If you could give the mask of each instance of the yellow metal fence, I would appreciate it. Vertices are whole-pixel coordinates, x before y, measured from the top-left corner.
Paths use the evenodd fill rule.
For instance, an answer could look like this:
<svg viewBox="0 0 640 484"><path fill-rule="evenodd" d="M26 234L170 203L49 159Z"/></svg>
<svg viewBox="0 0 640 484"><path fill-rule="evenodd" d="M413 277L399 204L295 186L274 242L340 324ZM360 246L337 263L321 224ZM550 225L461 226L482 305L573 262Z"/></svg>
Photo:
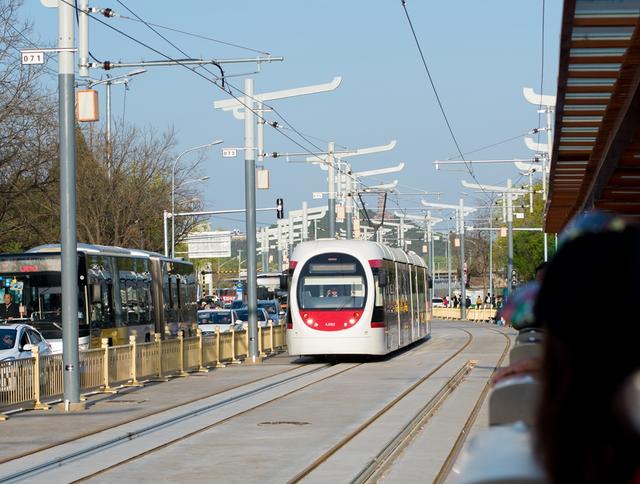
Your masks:
<svg viewBox="0 0 640 484"><path fill-rule="evenodd" d="M79 361L81 391L85 393L94 392L113 392L117 387L141 385L144 381L165 379L169 377L186 375L190 372L205 371L209 368L223 366L227 363L237 363L248 354L249 340L247 330L235 331L203 335L199 329L196 336L185 338L181 331L176 339L162 340L159 334L154 335L154 342L138 343L133 335L128 345L108 346L108 339L103 339L101 348L81 351ZM37 347L33 347L31 358L0 362L0 419L7 418L2 412L18 409L44 409L49 407L42 400L52 400L63 395L63 360L61 354L40 356ZM271 325L258 328L259 352L264 356L275 353L285 347L285 325Z"/></svg>
<svg viewBox="0 0 640 484"><path fill-rule="evenodd" d="M466 319L473 321L487 321L496 317L496 309L490 308L467 308L467 312ZM432 310L432 317L438 319L461 319L461 313L460 308L452 308L434 307Z"/></svg>

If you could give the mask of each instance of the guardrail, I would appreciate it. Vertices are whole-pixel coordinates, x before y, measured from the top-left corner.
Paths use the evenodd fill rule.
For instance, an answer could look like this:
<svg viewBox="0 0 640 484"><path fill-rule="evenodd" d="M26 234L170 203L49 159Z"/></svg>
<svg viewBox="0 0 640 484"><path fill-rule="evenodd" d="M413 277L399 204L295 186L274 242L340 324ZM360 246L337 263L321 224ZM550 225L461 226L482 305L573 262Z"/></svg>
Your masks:
<svg viewBox="0 0 640 484"><path fill-rule="evenodd" d="M474 321L488 321L495 318L497 310L492 308L467 308L467 320ZM432 310L432 317L439 319L452 319L461 320L461 312L460 308L452 308L434 307Z"/></svg>
<svg viewBox="0 0 640 484"><path fill-rule="evenodd" d="M214 334L203 334L199 328L196 337L185 338L181 330L176 339L162 340L160 334L154 334L154 342L137 343L133 334L128 345L109 346L107 338L102 340L102 347L80 352L79 364L80 376L80 389L85 394L112 393L123 387L140 386L149 381L164 381L171 377L187 376L191 372L206 372L212 367L222 367L229 363L238 363L248 354L249 340L248 330L221 332L217 329ZM37 346L32 348L32 357L0 362L0 421L7 418L6 412L31 409L49 409L44 400L52 401L63 395L63 360L61 354L41 356ZM258 345L261 357L273 354L286 345L285 326L270 324L266 327L258 327Z"/></svg>

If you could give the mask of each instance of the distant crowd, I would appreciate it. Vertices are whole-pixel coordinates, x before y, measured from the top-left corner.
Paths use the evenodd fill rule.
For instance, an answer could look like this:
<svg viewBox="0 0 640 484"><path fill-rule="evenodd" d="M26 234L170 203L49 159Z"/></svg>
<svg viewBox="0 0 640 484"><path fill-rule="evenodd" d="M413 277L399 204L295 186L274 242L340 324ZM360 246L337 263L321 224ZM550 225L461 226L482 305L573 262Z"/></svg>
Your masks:
<svg viewBox="0 0 640 484"><path fill-rule="evenodd" d="M465 299L465 308L486 309L500 309L503 304L503 300L502 296L498 296L487 294L484 298L479 295L476 298L474 303L468 295ZM454 294L450 301L446 295L442 298L444 307L449 307L458 308L461 304L461 298Z"/></svg>

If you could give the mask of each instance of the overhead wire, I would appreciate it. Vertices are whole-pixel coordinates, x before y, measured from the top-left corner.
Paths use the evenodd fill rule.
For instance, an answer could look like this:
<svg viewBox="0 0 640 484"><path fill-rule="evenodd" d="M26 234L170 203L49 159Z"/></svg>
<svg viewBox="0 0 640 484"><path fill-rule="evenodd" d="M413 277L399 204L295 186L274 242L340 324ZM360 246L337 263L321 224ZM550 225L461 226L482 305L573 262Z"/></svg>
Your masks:
<svg viewBox="0 0 640 484"><path fill-rule="evenodd" d="M95 17L90 17L117 32L123 35L139 44L188 69L212 83L230 95L244 107L252 112L261 120L273 127L259 112L251 108L241 99L237 96L233 94L232 90L235 90L245 97L248 97L254 101L259 102L254 96L248 96L239 88L227 82L228 89L225 89L212 80L203 75L192 68L150 46L147 44ZM272 111L293 131L318 151L322 151L322 149L311 141L291 123L273 106L263 103L263 105ZM120 0L116 0L126 9L138 18L140 22L146 25L151 30L183 54L189 58L189 55L164 36L151 27L151 24L137 15ZM318 162L324 164L329 164L328 162L292 138L281 131L277 131L310 155L318 158ZM221 78L207 69L204 69L210 74L221 81L224 86L224 76ZM342 171L338 166L337 170L340 174ZM348 176L355 179L351 174L345 173ZM66 0L60 0L67 3Z"/></svg>
<svg viewBox="0 0 640 484"><path fill-rule="evenodd" d="M460 157L464 163L471 177L481 186L481 185L474 173L470 163L468 163L461 149L445 110L437 90L435 84L425 58L421 45L416 33L406 5L406 0L400 0L412 34L429 81L444 120L456 148Z"/></svg>

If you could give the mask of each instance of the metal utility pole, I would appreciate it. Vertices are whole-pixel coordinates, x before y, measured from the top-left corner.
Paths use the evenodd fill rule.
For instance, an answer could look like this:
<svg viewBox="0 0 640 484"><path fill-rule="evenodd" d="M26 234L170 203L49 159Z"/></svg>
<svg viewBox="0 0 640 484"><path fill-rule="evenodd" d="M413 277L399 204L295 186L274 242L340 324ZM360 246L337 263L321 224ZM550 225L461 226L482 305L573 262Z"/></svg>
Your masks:
<svg viewBox="0 0 640 484"><path fill-rule="evenodd" d="M349 150L335 151L335 142L329 142L328 145L327 153L319 153L306 157L306 161L311 163L320 164L320 168L328 170L329 238L335 238L335 202L336 194L335 179L336 163L341 164L342 158L378 153L391 150L395 147L397 141L393 140L386 145ZM388 173L395 171L399 171L405 166L401 162L401 168L397 169L392 168L379 170L374 174ZM352 224L352 207L351 210L346 216L347 220L347 225ZM360 176L367 176L366 172L361 172L364 174L355 174L347 175L347 179ZM298 155L297 153L288 155L290 156ZM348 171L351 171L349 166ZM342 168L339 173L342 173Z"/></svg>
<svg viewBox="0 0 640 484"><path fill-rule="evenodd" d="M254 145L255 107L253 95L253 79L248 78L244 83L244 103L246 107L244 111L244 137L245 171L246 242L247 252L247 296L249 343L249 354L254 363L259 357L257 334L257 280L256 247L256 198L255 175L255 154Z"/></svg>
<svg viewBox="0 0 640 484"><path fill-rule="evenodd" d="M446 248L447 252L448 284L448 300L451 301L452 286L451 271L451 249L450 238L451 234L449 230L447 230L447 243Z"/></svg>
<svg viewBox="0 0 640 484"><path fill-rule="evenodd" d="M473 212L477 209L470 207L465 207L463 199L459 199L459 205L453 205L430 202L423 200L421 201L422 205L429 208L455 210L458 225L457 229L460 237L460 270L461 292L461 319L466 319L466 314L465 300L466 298L465 275L464 268L465 264L464 241L465 228L464 223L464 215Z"/></svg>
<svg viewBox="0 0 640 484"><path fill-rule="evenodd" d="M269 270L269 238L268 233L266 227L262 231L261 247L262 257L262 272L267 273Z"/></svg>
<svg viewBox="0 0 640 484"><path fill-rule="evenodd" d="M65 412L80 405L80 384L78 339L79 335L78 306L77 240L76 235L76 156L75 133L75 71L73 50L75 46L74 33L74 7L68 2L58 2L58 21L59 33L58 38L59 58L58 80L59 90L59 135L61 222L61 271L63 355L63 396ZM84 314L84 319L89 318L90 314Z"/></svg>
<svg viewBox="0 0 640 484"><path fill-rule="evenodd" d="M247 282L249 342L249 355L254 363L259 357L257 334L257 298L256 255L255 166L254 126L256 122L255 112L256 108L255 103L263 103L273 100L334 90L338 87L341 81L341 77L335 77L331 83L259 94L254 94L253 85L253 79L245 79L244 91L245 95L242 100L236 99L223 100L214 102L214 108L226 111L232 110L235 118L244 120L245 146L245 185L246 223L247 271Z"/></svg>
<svg viewBox="0 0 640 484"><path fill-rule="evenodd" d="M353 239L353 214L352 177L351 167L347 163L347 174L345 182L346 187L345 192L345 206L346 228L346 236L347 240Z"/></svg>
<svg viewBox="0 0 640 484"><path fill-rule="evenodd" d="M507 183L508 190L505 194L507 201L507 219L508 241L507 287L508 295L511 295L513 287L512 283L513 265L513 201L511 192L512 186L512 180L508 178Z"/></svg>
<svg viewBox="0 0 640 484"><path fill-rule="evenodd" d="M328 152L327 160L328 168L328 207L329 217L328 224L329 238L335 238L336 226L336 206L335 199L336 195L335 190L335 159L334 155L335 147L335 142L329 142L327 150Z"/></svg>
<svg viewBox="0 0 640 484"><path fill-rule="evenodd" d="M301 240L304 241L308 240L308 204L305 200L302 203L302 219L301 236Z"/></svg>
<svg viewBox="0 0 640 484"><path fill-rule="evenodd" d="M462 320L466 319L466 276L465 269L466 269L464 244L465 236L464 211L464 203L461 197L459 201L460 205L459 214L460 225L459 229L460 239L460 266L461 288L461 318Z"/></svg>
<svg viewBox="0 0 640 484"><path fill-rule="evenodd" d="M512 179L507 179L507 187L475 184L463 180L462 185L466 188L480 189L484 191L497 192L503 193L504 198L506 201L506 214L508 234L508 249L507 272L507 286L508 294L510 294L512 290L513 255L513 195L526 195L528 191L524 189L512 188Z"/></svg>

